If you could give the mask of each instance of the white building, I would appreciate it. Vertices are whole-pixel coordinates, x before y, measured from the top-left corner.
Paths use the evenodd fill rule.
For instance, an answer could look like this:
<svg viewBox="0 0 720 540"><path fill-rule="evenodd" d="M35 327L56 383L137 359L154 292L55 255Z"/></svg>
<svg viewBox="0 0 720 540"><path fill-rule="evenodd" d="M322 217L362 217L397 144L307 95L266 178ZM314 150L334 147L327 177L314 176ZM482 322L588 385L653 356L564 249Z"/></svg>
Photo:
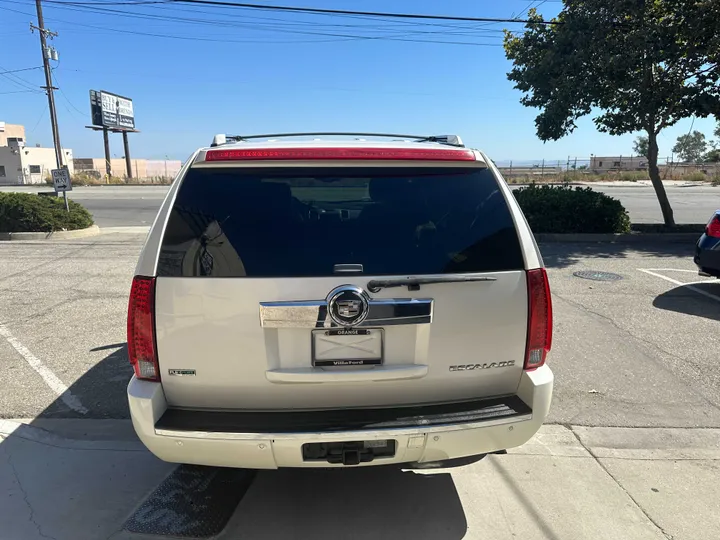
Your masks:
<svg viewBox="0 0 720 540"><path fill-rule="evenodd" d="M0 185L12 185L41 184L45 183L45 179L50 177L50 170L57 168L54 148L27 147L23 137L17 136L12 137L8 136L3 142L7 144L0 147ZM63 161L72 175L74 171L72 150L63 149ZM4 130L6 124L0 123Z"/></svg>
<svg viewBox="0 0 720 540"><path fill-rule="evenodd" d="M612 171L640 171L647 170L647 158L640 156L591 156L590 169L597 172Z"/></svg>

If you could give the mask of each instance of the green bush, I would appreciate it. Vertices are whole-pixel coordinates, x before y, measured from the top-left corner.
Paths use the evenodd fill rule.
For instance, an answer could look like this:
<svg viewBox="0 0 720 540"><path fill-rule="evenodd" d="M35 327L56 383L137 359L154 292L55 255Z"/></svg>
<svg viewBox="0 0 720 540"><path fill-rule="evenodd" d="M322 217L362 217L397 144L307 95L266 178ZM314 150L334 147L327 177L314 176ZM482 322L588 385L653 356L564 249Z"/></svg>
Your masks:
<svg viewBox="0 0 720 540"><path fill-rule="evenodd" d="M708 176L701 171L693 171L682 175L682 180L693 182L702 182L708 180Z"/></svg>
<svg viewBox="0 0 720 540"><path fill-rule="evenodd" d="M649 176L648 173L640 171L623 171L618 174L618 180L625 181L636 182L639 180L649 180Z"/></svg>
<svg viewBox="0 0 720 540"><path fill-rule="evenodd" d="M558 186L543 186L531 185L514 191L515 196L523 211L534 233L630 233L630 220L627 212L619 201L600 192L594 191L590 188Z"/></svg>
<svg viewBox="0 0 720 540"><path fill-rule="evenodd" d="M81 205L71 200L68 201L70 212L65 211L64 201L60 198L53 196L41 196L29 193L15 193L1 192L0 197L0 232L48 232L64 230L75 230L90 227L94 223L91 214Z"/></svg>
<svg viewBox="0 0 720 540"><path fill-rule="evenodd" d="M72 177L72 185L75 186L100 185L101 181L99 178L92 174L84 172L74 174Z"/></svg>

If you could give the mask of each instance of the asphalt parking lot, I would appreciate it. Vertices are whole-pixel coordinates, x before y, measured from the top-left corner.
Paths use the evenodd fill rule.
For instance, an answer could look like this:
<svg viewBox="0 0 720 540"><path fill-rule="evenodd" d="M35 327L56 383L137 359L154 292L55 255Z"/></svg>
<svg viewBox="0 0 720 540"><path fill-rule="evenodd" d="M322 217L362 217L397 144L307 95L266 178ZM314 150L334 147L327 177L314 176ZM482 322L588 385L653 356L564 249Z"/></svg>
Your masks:
<svg viewBox="0 0 720 540"><path fill-rule="evenodd" d="M541 246L553 288L555 339L549 360L557 380L549 424L533 442L504 456L492 456L466 467L422 473L394 470L241 472L189 470L161 463L141 448L128 422L125 387L131 375L124 342L127 293L144 234L105 233L95 237L65 241L0 243L0 416L0 435L0 485L10 493L10 504L0 505L1 538L19 539L144 538L147 531L183 537L199 519L197 511L170 494L205 488L204 509L230 520L220 538L552 538L669 538L693 540L712 537L720 528L720 414L720 372L716 366L720 344L720 281L698 277L691 259L692 245L548 244ZM584 271L591 280L573 275Z"/></svg>

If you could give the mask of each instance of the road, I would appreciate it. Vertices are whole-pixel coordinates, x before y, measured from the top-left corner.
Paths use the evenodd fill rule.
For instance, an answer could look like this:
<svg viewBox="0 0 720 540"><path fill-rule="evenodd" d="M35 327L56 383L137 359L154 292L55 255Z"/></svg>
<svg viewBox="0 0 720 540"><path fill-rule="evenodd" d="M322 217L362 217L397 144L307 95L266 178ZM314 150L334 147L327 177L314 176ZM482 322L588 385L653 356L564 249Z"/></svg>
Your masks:
<svg viewBox="0 0 720 540"><path fill-rule="evenodd" d="M75 188L69 196L84 205L94 215L96 223L101 227L150 225L167 191L167 186L99 186ZM707 186L667 186L667 193L673 207L677 223L705 223L716 209L720 208L720 188ZM650 187L639 186L595 187L594 188L620 200L627 209L633 223L662 223L662 217L654 190ZM37 191L37 188L1 187L0 191Z"/></svg>

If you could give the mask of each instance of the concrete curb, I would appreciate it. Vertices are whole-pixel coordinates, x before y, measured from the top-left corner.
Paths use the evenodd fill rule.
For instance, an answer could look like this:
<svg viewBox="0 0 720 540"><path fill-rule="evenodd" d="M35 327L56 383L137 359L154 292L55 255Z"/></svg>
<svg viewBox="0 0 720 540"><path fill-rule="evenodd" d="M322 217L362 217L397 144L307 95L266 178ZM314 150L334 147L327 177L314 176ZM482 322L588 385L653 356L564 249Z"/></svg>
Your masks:
<svg viewBox="0 0 720 540"><path fill-rule="evenodd" d="M581 233L571 234L539 233L534 235L537 243L625 243L629 244L642 243L690 243L695 244L702 233L641 233L619 234L601 234Z"/></svg>
<svg viewBox="0 0 720 540"><path fill-rule="evenodd" d="M150 226L119 226L115 227L104 227L100 229L100 234L118 234L116 233L125 234L146 234L150 231Z"/></svg>
<svg viewBox="0 0 720 540"><path fill-rule="evenodd" d="M100 229L96 224L84 229L68 231L38 232L0 232L0 241L9 241L34 240L69 239L93 236L100 234Z"/></svg>

